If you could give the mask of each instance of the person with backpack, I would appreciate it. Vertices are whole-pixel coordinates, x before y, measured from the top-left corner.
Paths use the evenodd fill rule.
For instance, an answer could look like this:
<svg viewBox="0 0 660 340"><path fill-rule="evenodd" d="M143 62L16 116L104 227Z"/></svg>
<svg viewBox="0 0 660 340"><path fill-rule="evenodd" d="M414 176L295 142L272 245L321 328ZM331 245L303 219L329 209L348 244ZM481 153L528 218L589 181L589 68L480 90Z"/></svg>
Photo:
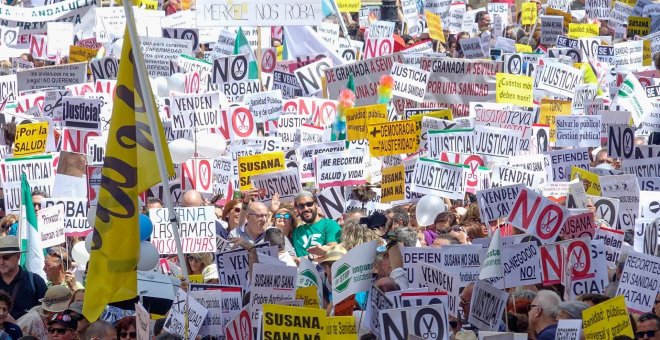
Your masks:
<svg viewBox="0 0 660 340"><path fill-rule="evenodd" d="M0 238L0 275L2 279L0 282L0 290L4 291L10 295L14 303L10 314L16 320L25 314L33 307L40 303L40 299L44 297L47 288L44 280L38 275L22 268L19 265L21 254L25 252L20 249L18 237L14 236L6 236Z"/></svg>

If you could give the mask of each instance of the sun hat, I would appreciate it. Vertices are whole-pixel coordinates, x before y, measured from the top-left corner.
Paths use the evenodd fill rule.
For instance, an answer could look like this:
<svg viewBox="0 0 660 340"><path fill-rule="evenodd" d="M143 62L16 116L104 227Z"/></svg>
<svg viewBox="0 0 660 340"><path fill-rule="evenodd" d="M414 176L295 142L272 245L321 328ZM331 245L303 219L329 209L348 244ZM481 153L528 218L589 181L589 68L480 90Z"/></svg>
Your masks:
<svg viewBox="0 0 660 340"><path fill-rule="evenodd" d="M69 303L72 297L72 292L68 287L60 285L56 285L48 288L43 299L38 300L42 303L42 309L48 312L52 312L59 313L65 311L69 307Z"/></svg>
<svg viewBox="0 0 660 340"><path fill-rule="evenodd" d="M19 241L17 237L12 235L7 235L9 236L0 237L0 255L5 254L25 253L27 251L21 251L19 244Z"/></svg>

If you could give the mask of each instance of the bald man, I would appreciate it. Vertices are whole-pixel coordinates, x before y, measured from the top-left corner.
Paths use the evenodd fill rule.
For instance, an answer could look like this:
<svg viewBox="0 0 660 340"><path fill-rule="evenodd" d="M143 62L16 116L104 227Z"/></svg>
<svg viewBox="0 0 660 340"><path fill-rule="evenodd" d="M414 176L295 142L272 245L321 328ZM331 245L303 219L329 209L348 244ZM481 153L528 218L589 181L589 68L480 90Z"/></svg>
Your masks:
<svg viewBox="0 0 660 340"><path fill-rule="evenodd" d="M204 200L201 193L195 190L189 190L184 193L182 198L181 201L182 207L199 207L203 205L204 204Z"/></svg>
<svg viewBox="0 0 660 340"><path fill-rule="evenodd" d="M244 226L232 230L229 234L230 238L241 238L253 244L260 243L262 242L266 231L270 226L270 216L269 209L262 202L251 202L248 206L246 212L246 222Z"/></svg>

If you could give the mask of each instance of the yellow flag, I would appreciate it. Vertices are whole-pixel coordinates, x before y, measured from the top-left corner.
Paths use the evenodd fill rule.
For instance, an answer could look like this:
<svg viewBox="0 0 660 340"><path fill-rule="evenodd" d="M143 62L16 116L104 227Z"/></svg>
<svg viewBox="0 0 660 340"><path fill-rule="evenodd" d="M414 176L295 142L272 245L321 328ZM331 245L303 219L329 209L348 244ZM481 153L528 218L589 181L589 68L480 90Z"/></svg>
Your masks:
<svg viewBox="0 0 660 340"><path fill-rule="evenodd" d="M99 195L91 253L88 265L88 277L86 291L91 298L84 300L83 313L90 322L97 320L107 304L134 299L137 295L137 275L136 268L139 260L138 193L159 182L159 177L154 148L143 100L151 100L155 108L155 102L151 93L142 94L132 53L130 37L126 29L111 120L102 175L102 182ZM164 147L165 159L169 174L174 173L168 148ZM158 127L162 143L166 139L159 121Z"/></svg>

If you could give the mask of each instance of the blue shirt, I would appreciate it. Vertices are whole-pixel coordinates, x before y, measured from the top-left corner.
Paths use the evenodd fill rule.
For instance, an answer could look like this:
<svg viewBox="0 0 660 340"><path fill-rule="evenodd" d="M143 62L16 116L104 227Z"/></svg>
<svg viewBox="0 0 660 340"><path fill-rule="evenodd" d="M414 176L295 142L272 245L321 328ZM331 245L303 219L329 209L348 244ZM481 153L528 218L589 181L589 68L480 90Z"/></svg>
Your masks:
<svg viewBox="0 0 660 340"><path fill-rule="evenodd" d="M557 324L553 324L553 325L548 326L542 330L542 331L537 334L537 340L551 340L555 339L555 337L557 329Z"/></svg>

